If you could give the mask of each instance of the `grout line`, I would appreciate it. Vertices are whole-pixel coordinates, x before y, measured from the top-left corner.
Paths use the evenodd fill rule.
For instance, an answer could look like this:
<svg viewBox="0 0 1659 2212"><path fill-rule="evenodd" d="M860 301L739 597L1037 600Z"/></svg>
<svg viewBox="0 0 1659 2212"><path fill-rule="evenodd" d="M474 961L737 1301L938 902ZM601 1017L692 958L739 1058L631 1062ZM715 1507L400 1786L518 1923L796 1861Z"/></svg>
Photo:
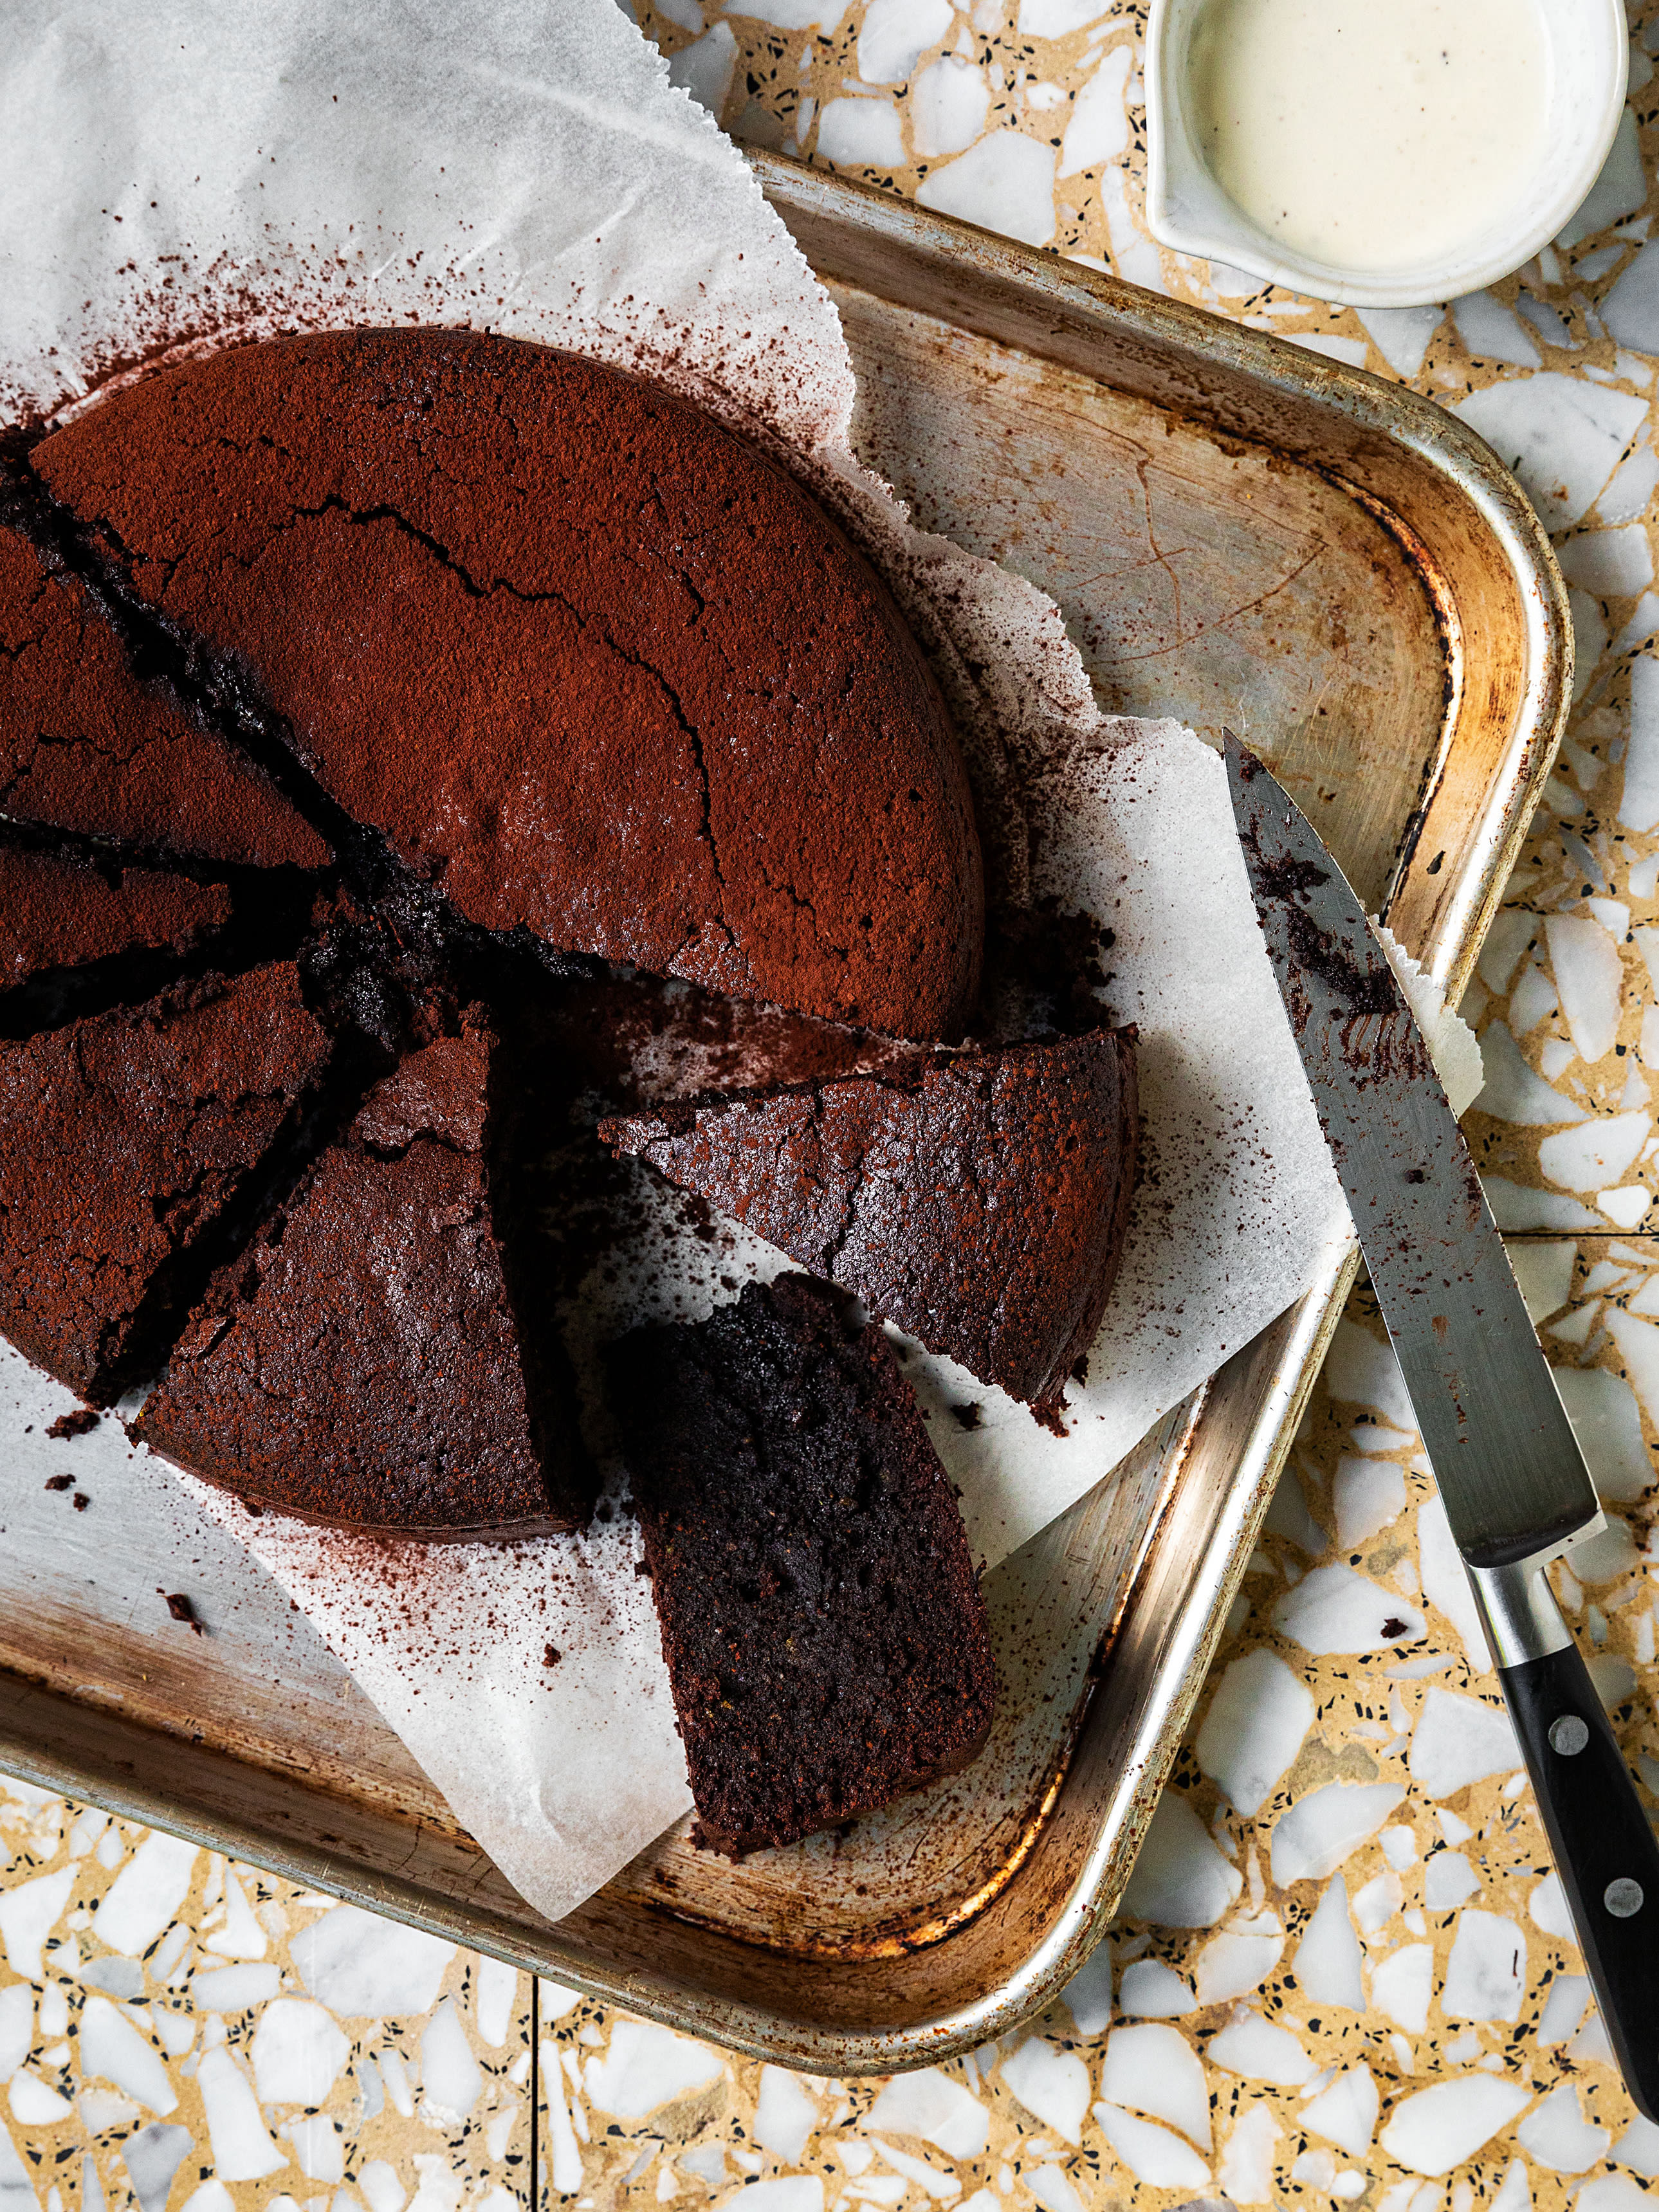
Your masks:
<svg viewBox="0 0 1659 2212"><path fill-rule="evenodd" d="M540 2093L539 2088L539 1981L533 1971L530 1972L530 2046L531 2060L529 2077L530 2102L529 2201L530 2212L540 2212L539 2162Z"/></svg>

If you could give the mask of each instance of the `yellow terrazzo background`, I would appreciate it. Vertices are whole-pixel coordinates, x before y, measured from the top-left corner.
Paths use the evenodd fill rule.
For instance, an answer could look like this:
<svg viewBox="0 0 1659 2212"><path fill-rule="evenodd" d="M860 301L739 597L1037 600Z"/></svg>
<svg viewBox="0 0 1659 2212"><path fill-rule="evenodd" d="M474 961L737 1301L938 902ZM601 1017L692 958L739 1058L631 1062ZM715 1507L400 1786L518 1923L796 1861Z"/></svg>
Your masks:
<svg viewBox="0 0 1659 2212"><path fill-rule="evenodd" d="M1544 1843L1437 1528L1426 1475L1363 1290L1311 1408L1133 1891L1127 1917L1048 2020L899 2088L796 2077L740 2062L143 1831L0 1780L0 2212L507 2212L509 2203L742 2204L752 2212L907 2206L1062 2212L1203 2199L1407 2212L1634 2211L1659 2173L1659 2130L1633 2127L1549 1882ZM1659 598L1652 593L1653 349L1659 345L1659 277L1652 257L1659 9L1634 9L1631 118L1586 216L1516 278L1452 307L1367 317L1304 301L1160 250L1142 229L1144 8L1073 0L762 0L759 12L640 0L641 26L731 129L1399 378L1449 404L1500 385L1514 459L1559 537L1580 656L1575 726L1468 1003L1496 1073L1468 1127L1498 1188L1550 1358L1591 1380L1571 1386L1613 1479L1613 1531L1559 1577L1630 1753L1659 1801L1655 1542L1635 1436L1659 1443L1659 1162L1650 1089L1659 1075ZM1308 1839L1314 1803L1347 1808L1350 1846Z"/></svg>

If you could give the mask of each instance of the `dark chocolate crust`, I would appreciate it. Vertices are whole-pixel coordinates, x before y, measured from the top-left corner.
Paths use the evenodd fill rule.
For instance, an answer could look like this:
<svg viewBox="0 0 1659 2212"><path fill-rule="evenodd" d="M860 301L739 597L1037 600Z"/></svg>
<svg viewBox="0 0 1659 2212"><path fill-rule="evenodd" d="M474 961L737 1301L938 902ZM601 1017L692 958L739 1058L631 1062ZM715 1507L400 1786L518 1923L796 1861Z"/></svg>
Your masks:
<svg viewBox="0 0 1659 2212"><path fill-rule="evenodd" d="M103 869L76 853L18 844L0 838L0 992L66 969L80 969L137 951L164 951L183 957L231 919L232 896L222 884L200 884L174 872L115 863Z"/></svg>
<svg viewBox="0 0 1659 2212"><path fill-rule="evenodd" d="M704 1323L635 1331L612 1352L613 1389L702 1838L728 1853L786 1843L871 1811L969 1762L984 1743L996 1686L985 1613L956 1500L884 1335L853 1320L848 1300L824 1285L787 1275L768 1287L753 1284Z"/></svg>
<svg viewBox="0 0 1659 2212"><path fill-rule="evenodd" d="M964 768L929 668L880 580L793 479L705 413L611 368L494 336L436 331L328 332L231 350L155 374L116 393L33 449L30 465L48 491L117 561L148 605L252 675L311 776L472 921L832 1019L924 1039L957 1036L975 994L982 946L982 870Z"/></svg>
<svg viewBox="0 0 1659 2212"><path fill-rule="evenodd" d="M898 1072L751 1091L600 1123L600 1136L618 1152L637 1153L673 1183L695 1191L805 1266L854 1291L873 1311L1046 1414L1056 1408L1064 1383L1095 1340L1120 1263L1135 1176L1137 1109L1133 1031L1103 1029L1082 1035L964 1052Z"/></svg>
<svg viewBox="0 0 1659 2212"><path fill-rule="evenodd" d="M158 1358L195 1289L189 1266L228 1219L263 1161L322 1080L331 1056L329 1036L303 1001L296 968L284 962L232 979L211 975L172 988L137 1008L112 1012L0 1049L0 1330L32 1359L94 1403L109 1404Z"/></svg>
<svg viewBox="0 0 1659 2212"><path fill-rule="evenodd" d="M460 1030L416 1049L371 1091L344 1135L324 1152L250 1248L223 1269L195 1312L137 1427L147 1442L180 1466L250 1500L314 1521L407 1536L459 1538L536 1533L578 1526L592 1502L570 1391L556 1398L526 1337L542 1316L517 1311L491 1189L499 1112L492 1079L497 1040L476 1008Z"/></svg>
<svg viewBox="0 0 1659 2212"><path fill-rule="evenodd" d="M140 682L81 580L47 564L40 551L6 520L5 486L0 479L0 811L15 819L228 863L318 868L330 859L328 846L262 773L237 754L222 737L198 723L163 684Z"/></svg>

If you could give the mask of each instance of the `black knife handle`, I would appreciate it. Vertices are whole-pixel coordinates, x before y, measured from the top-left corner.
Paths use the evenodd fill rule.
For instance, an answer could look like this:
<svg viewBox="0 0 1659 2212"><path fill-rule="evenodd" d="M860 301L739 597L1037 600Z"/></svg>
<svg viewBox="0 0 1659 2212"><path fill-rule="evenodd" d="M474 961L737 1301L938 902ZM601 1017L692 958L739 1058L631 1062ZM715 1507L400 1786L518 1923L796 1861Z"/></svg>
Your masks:
<svg viewBox="0 0 1659 2212"><path fill-rule="evenodd" d="M1659 2122L1659 1845L1577 1644L1498 1669L1603 2022L1631 2097L1646 2118Z"/></svg>

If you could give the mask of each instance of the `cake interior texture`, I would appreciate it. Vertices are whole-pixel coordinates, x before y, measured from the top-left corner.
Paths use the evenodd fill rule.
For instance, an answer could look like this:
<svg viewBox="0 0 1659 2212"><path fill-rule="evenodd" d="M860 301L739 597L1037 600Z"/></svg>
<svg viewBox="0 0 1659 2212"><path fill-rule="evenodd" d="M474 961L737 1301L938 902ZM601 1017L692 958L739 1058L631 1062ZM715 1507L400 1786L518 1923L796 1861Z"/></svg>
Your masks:
<svg viewBox="0 0 1659 2212"><path fill-rule="evenodd" d="M796 1274L754 1284L701 1324L659 1326L624 1337L612 1353L614 1394L701 1829L705 1840L730 1853L787 1843L848 1820L968 1764L984 1744L996 1686L985 1613L957 1501L887 1340L831 1287Z"/></svg>

